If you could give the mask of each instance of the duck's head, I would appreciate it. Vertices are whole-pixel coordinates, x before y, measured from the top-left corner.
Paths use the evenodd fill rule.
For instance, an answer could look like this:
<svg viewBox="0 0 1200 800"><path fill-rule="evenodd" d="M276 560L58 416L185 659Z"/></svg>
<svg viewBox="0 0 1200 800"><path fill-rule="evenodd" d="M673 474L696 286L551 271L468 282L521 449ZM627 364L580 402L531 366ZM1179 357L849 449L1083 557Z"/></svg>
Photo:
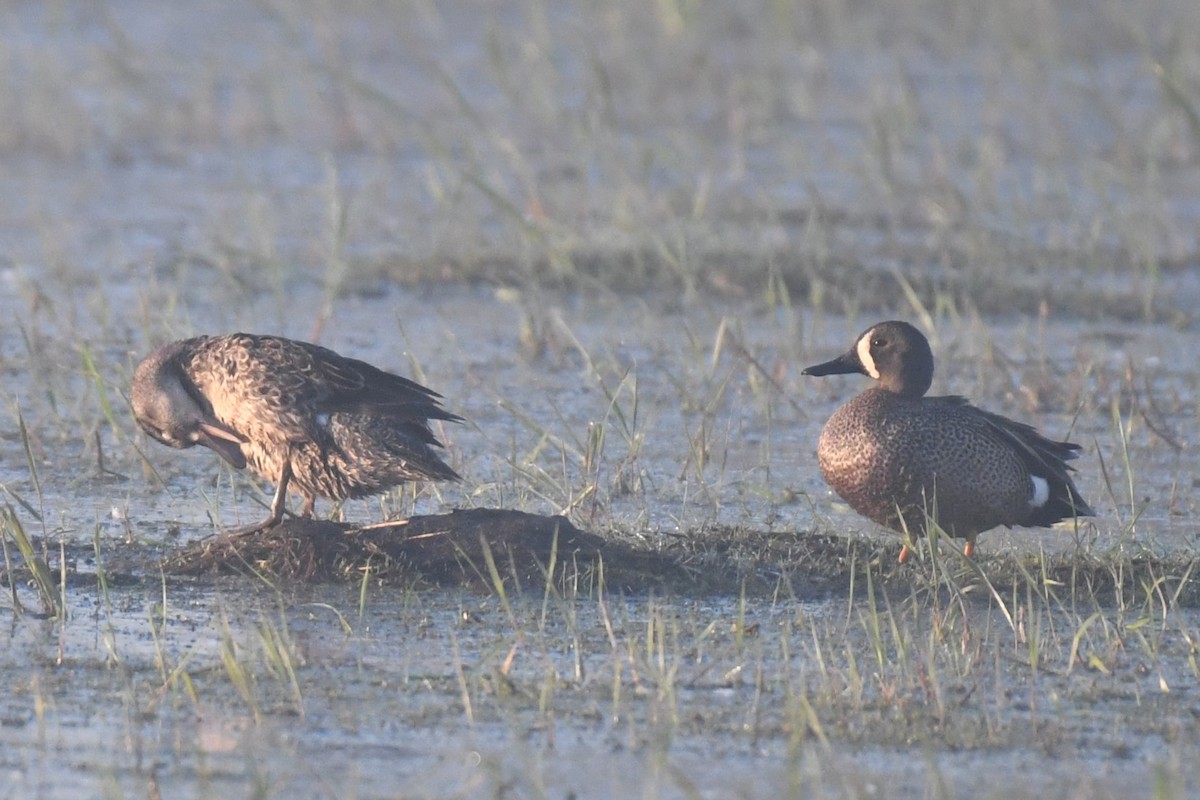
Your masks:
<svg viewBox="0 0 1200 800"><path fill-rule="evenodd" d="M922 397L931 386L933 373L933 356L926 337L916 328L907 322L894 320L875 324L859 336L854 347L845 353L829 361L802 370L803 375L821 376L840 374L860 373L877 380L883 389L905 397Z"/></svg>
<svg viewBox="0 0 1200 800"><path fill-rule="evenodd" d="M156 440L171 447L183 449L199 444L211 449L236 468L241 469L247 465L241 446L246 438L214 417L210 407L185 372L182 357L188 343L184 341L161 346L139 364L135 371L131 389L131 403L136 421L143 431Z"/></svg>

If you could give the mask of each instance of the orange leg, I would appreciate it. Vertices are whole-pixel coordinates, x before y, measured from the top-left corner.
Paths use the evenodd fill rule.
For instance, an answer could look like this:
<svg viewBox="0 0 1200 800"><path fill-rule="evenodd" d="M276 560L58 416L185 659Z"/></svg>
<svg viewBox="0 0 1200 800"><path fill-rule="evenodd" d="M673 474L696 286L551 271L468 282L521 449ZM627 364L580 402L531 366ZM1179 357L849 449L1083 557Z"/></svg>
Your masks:
<svg viewBox="0 0 1200 800"><path fill-rule="evenodd" d="M911 553L911 551L907 543L904 543L900 552L898 560L898 563L902 564L906 563Z"/></svg>
<svg viewBox="0 0 1200 800"><path fill-rule="evenodd" d="M975 535L971 535L966 538L963 550L963 555L968 559L973 559L975 551Z"/></svg>

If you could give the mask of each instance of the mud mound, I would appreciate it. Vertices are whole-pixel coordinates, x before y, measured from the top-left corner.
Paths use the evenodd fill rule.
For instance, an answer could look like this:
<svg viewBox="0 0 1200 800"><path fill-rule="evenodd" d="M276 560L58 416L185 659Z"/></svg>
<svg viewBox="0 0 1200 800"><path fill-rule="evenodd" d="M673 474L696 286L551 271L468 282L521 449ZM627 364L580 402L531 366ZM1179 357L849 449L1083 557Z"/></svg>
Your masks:
<svg viewBox="0 0 1200 800"><path fill-rule="evenodd" d="M424 582L433 585L473 585L493 590L499 582L518 588L545 585L545 581L585 581L589 586L602 579L611 588L643 589L695 581L691 572L668 556L638 551L581 530L566 518L499 509L471 509L362 526L312 519L291 519L272 529L250 535L220 535L194 544L163 559L163 569L170 574L258 573L299 581L358 581L369 572L371 580Z"/></svg>

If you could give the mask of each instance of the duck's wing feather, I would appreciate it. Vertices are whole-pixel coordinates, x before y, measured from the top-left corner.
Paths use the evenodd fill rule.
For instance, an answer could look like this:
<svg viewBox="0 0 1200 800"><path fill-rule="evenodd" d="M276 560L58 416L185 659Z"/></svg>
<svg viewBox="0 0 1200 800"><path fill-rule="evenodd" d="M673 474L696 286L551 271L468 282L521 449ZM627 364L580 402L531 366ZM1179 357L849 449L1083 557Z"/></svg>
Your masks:
<svg viewBox="0 0 1200 800"><path fill-rule="evenodd" d="M1074 442L1049 440L1032 426L977 407L961 396L944 396L930 399L968 412L971 417L979 422L984 432L1015 452L1030 475L1046 480L1050 489L1050 497L1045 508L1045 515L1059 514L1057 520L1073 516L1094 516L1093 512L1075 487L1071 474L1076 470L1068 462L1077 458L1082 448Z"/></svg>

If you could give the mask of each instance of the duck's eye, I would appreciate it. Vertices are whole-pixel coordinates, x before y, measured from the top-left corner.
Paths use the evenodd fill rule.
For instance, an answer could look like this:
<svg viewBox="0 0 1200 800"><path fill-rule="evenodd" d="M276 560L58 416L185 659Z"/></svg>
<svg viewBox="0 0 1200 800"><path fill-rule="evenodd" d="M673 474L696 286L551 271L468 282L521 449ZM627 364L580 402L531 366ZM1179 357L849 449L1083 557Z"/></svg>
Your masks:
<svg viewBox="0 0 1200 800"><path fill-rule="evenodd" d="M872 338L871 345L873 347L885 347L887 344L887 340L883 337L877 336Z"/></svg>

